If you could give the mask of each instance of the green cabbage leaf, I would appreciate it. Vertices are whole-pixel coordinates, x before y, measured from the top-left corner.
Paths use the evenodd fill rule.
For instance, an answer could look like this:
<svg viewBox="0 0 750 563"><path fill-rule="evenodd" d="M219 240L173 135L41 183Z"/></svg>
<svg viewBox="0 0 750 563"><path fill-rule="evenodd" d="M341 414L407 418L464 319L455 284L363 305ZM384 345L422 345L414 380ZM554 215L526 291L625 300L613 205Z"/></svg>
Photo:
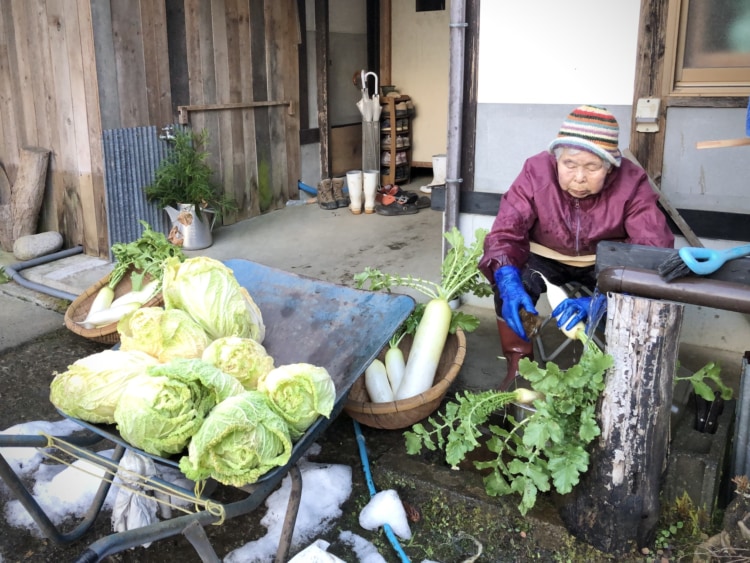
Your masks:
<svg viewBox="0 0 750 563"><path fill-rule="evenodd" d="M148 368L147 374L133 379L125 388L117 404L114 414L114 419L122 438L132 445L148 453L163 456L180 453L186 448L191 438L198 430L212 408L226 398L243 392L244 388L236 379L213 366L197 359L177 359L165 364L159 364Z"/></svg>
<svg viewBox="0 0 750 563"><path fill-rule="evenodd" d="M166 309L181 309L187 312L203 329L212 341L225 336L235 336L253 339L262 344L265 335L265 327L260 310L246 289L239 284L232 270L219 261L205 256L198 256L181 262L176 258L166 259L162 290Z"/></svg>
<svg viewBox="0 0 750 563"><path fill-rule="evenodd" d="M76 360L65 372L55 374L50 386L50 401L55 407L68 416L96 424L114 424L114 411L121 395L128 384L132 379L146 373L148 367L159 364L155 358L141 351L105 350Z"/></svg>
<svg viewBox="0 0 750 563"><path fill-rule="evenodd" d="M204 350L210 343L209 337L197 322L185 311L178 309L172 309L166 310L159 307L142 307L122 318L118 323L117 329L120 336L120 349L125 350L139 350L147 353L157 358L160 362L165 363L177 358L201 358Z"/></svg>
<svg viewBox="0 0 750 563"><path fill-rule="evenodd" d="M277 367L261 378L258 383L258 390L268 396L274 409L282 416L289 426L290 435L294 441L299 439L309 427L320 415L328 417L333 409L336 396L335 385L329 373L325 368L306 363L297 363Z"/></svg>
<svg viewBox="0 0 750 563"><path fill-rule="evenodd" d="M246 391L241 394L229 397L214 407L190 442L187 455L180 459L179 466L184 475L196 482L210 477L225 485L240 486L256 482L260 477L273 468L285 465L290 460L292 444L285 421L274 411L265 395L257 391Z"/></svg>
<svg viewBox="0 0 750 563"><path fill-rule="evenodd" d="M258 379L266 374L274 368L274 359L267 352L264 346L251 338L244 338L233 336L216 339L203 351L202 360L219 368L224 372L233 376L248 390L256 390Z"/></svg>

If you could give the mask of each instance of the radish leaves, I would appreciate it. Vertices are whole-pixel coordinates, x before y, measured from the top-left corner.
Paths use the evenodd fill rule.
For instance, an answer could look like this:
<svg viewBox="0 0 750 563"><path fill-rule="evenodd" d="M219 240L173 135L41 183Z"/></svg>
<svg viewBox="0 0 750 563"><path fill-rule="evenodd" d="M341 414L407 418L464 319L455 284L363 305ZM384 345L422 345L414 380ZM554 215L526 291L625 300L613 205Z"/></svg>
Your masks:
<svg viewBox="0 0 750 563"><path fill-rule="evenodd" d="M604 374L613 364L613 358L605 354L592 342L585 348L579 363L564 371L552 362L548 362L545 369L527 359L521 359L519 371L541 397L533 402L534 409L521 422L508 415L509 428L488 424L490 435L484 446L498 457L485 461L475 461L474 466L485 473L484 482L487 495L496 496L517 493L521 495L520 512L525 515L535 504L538 493L548 491L553 487L561 494L570 492L588 468L589 458L587 446L601 433L595 418L596 403L604 387ZM509 402L521 402L518 398L508 399L512 392L486 391L481 393L466 392L445 406L445 413L428 419L430 430L420 423L405 433L407 453L418 454L424 449L445 451L445 461L454 467L466 458L466 454L481 446L479 427L486 424L491 414Z"/></svg>

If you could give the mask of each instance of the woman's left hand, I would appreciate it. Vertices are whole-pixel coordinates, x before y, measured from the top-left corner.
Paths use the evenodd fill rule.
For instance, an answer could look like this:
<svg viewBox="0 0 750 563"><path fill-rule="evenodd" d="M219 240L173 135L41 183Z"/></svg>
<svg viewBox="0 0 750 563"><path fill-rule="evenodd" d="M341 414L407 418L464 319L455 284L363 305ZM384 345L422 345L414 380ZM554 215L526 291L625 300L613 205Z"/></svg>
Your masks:
<svg viewBox="0 0 750 563"><path fill-rule="evenodd" d="M569 330L573 328L577 323L586 320L591 302L591 297L581 297L579 298L569 298L560 303L552 312L552 316L557 319L557 325L560 329L564 327Z"/></svg>

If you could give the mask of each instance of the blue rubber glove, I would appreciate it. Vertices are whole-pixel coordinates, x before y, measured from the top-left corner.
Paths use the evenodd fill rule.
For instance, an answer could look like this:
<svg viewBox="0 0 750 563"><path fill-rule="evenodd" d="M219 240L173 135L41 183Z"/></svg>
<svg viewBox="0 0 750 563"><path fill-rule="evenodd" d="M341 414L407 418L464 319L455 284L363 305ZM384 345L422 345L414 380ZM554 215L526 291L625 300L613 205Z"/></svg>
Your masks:
<svg viewBox="0 0 750 563"><path fill-rule="evenodd" d="M557 326L561 328L564 327L570 331L578 322L583 321L588 317L588 313L592 297L581 297L579 298L568 298L558 305L552 312L552 316L557 319Z"/></svg>
<svg viewBox="0 0 750 563"><path fill-rule="evenodd" d="M507 265L501 267L495 271L494 277L501 298L503 302L502 307L502 317L514 332L525 341L528 341L518 310L522 307L530 313L536 315L538 314L530 297L524 288L519 270L514 266Z"/></svg>

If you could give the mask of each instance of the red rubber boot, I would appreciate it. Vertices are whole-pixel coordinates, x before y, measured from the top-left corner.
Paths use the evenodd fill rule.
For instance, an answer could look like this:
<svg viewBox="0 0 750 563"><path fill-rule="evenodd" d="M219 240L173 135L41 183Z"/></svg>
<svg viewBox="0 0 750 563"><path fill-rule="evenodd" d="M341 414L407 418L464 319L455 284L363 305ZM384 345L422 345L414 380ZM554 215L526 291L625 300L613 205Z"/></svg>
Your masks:
<svg viewBox="0 0 750 563"><path fill-rule="evenodd" d="M498 318L497 323L503 354L506 360L507 374L505 378L501 383L498 388L502 391L510 390L514 381L518 375L518 364L520 360L525 357L533 360L533 347L531 341L526 341L519 337L507 324L504 320Z"/></svg>

